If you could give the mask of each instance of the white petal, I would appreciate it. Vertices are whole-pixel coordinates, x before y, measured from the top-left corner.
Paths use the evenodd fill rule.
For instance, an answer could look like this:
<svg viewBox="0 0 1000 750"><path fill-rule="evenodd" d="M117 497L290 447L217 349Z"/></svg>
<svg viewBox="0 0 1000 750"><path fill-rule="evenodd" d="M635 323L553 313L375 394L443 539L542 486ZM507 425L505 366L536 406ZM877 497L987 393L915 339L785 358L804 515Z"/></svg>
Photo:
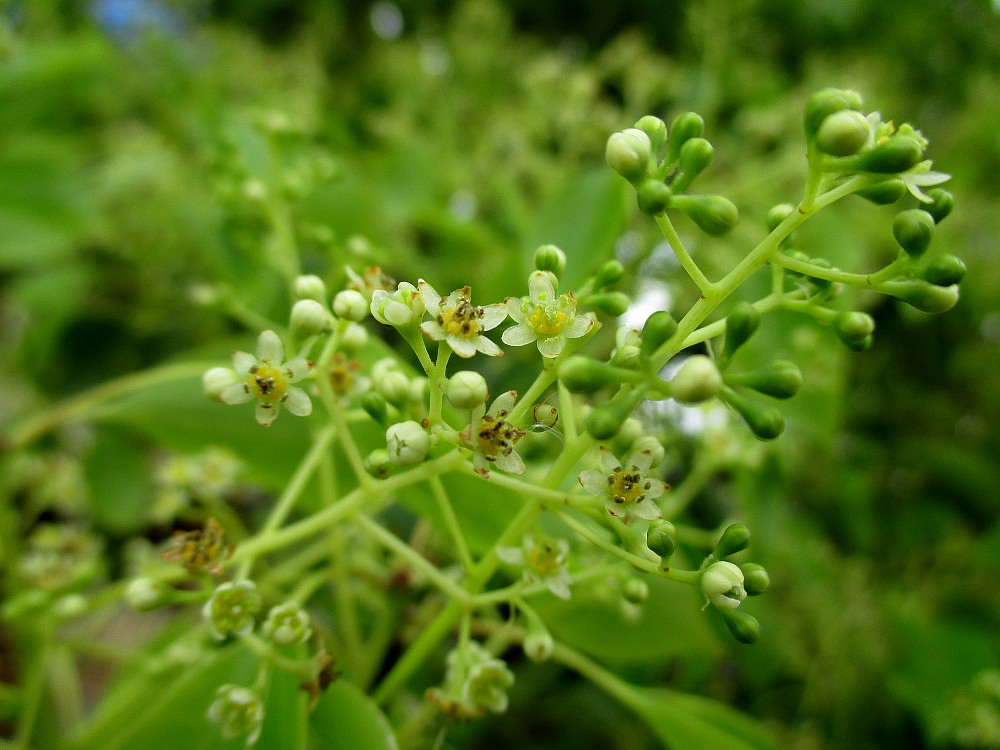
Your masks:
<svg viewBox="0 0 1000 750"><path fill-rule="evenodd" d="M568 574L561 574L556 576L548 578L545 582L548 590L556 596L563 599L568 599L572 596L568 585L572 580Z"/></svg>
<svg viewBox="0 0 1000 750"><path fill-rule="evenodd" d="M535 271L530 275L528 284L529 290L529 296L532 302L536 304L547 301L550 302L555 299L555 287L552 273L543 271Z"/></svg>
<svg viewBox="0 0 1000 750"><path fill-rule="evenodd" d="M259 364L257 358L247 352L235 351L232 354L233 368L237 373L243 376L249 375L251 369Z"/></svg>
<svg viewBox="0 0 1000 750"><path fill-rule="evenodd" d="M422 279L418 280L418 288L426 308L431 309L433 314L439 309L440 305L441 297L431 285Z"/></svg>
<svg viewBox="0 0 1000 750"><path fill-rule="evenodd" d="M378 289L373 292L370 305L370 310L373 317L382 324L389 324L382 312L384 307L390 299L390 296L386 290Z"/></svg>
<svg viewBox="0 0 1000 750"><path fill-rule="evenodd" d="M509 346L523 346L536 340L537 334L524 324L519 324L505 329L501 337L502 341Z"/></svg>
<svg viewBox="0 0 1000 750"><path fill-rule="evenodd" d="M601 497L605 497L608 493L607 475L597 471L591 470L587 470L580 473L579 477L579 481L582 487L589 493Z"/></svg>
<svg viewBox="0 0 1000 750"><path fill-rule="evenodd" d="M426 321L419 326L421 331L432 339L438 341L444 340L446 337L446 331L435 321Z"/></svg>
<svg viewBox="0 0 1000 750"><path fill-rule="evenodd" d="M477 451L474 455L473 460L474 471L485 478L489 478L489 463L486 459L483 453Z"/></svg>
<svg viewBox="0 0 1000 750"><path fill-rule="evenodd" d="M602 446L600 450L599 459L600 470L606 475L610 474L612 471L621 466L620 462L614 454L610 451Z"/></svg>
<svg viewBox="0 0 1000 750"><path fill-rule="evenodd" d="M307 359L301 358L297 358L284 364L284 368L289 382L297 382L308 376L310 369L310 365Z"/></svg>
<svg viewBox="0 0 1000 750"><path fill-rule="evenodd" d="M475 348L479 351L489 356L502 356L503 352L496 344L485 336L479 335L473 341Z"/></svg>
<svg viewBox="0 0 1000 750"><path fill-rule="evenodd" d="M645 520L656 520L662 518L662 513L657 505L651 500L646 498L635 506L629 514Z"/></svg>
<svg viewBox="0 0 1000 750"><path fill-rule="evenodd" d="M594 318L589 314L580 315L576 317L571 325L563 329L562 334L568 338L577 338L582 336L591 330L595 322Z"/></svg>
<svg viewBox="0 0 1000 750"><path fill-rule="evenodd" d="M280 363L283 361L284 353L282 342L276 333L270 330L265 330L259 335L257 345L257 357L261 362Z"/></svg>
<svg viewBox="0 0 1000 750"><path fill-rule="evenodd" d="M286 396L282 403L289 412L297 416L308 416L312 411L312 405L309 397L306 392L299 388L294 386L289 386L286 392Z"/></svg>
<svg viewBox="0 0 1000 750"><path fill-rule="evenodd" d="M500 303L487 305L481 308L483 312L483 316L480 321L483 330L491 330L497 326L505 320L508 314L506 305Z"/></svg>
<svg viewBox="0 0 1000 750"><path fill-rule="evenodd" d="M651 486L643 492L646 498L652 500L657 498L664 494L669 489L669 485L661 480L650 479L652 480L648 480Z"/></svg>
<svg viewBox="0 0 1000 750"><path fill-rule="evenodd" d="M502 411L509 412L516 403L517 395L516 391L511 390L503 393L496 398L490 408L488 413L495 415Z"/></svg>
<svg viewBox="0 0 1000 750"><path fill-rule="evenodd" d="M562 351L565 345L565 338L562 336L550 336L552 337L540 338L537 341L537 346L540 353L547 358L553 358L558 356Z"/></svg>
<svg viewBox="0 0 1000 750"><path fill-rule="evenodd" d="M525 302L524 298L518 298L510 297L505 300L508 314L516 323L524 324L526 319L526 315L523 309Z"/></svg>
<svg viewBox="0 0 1000 750"><path fill-rule="evenodd" d="M495 463L497 468L509 473L519 475L525 473L525 465L523 460L518 453L512 451L510 454L497 456Z"/></svg>
<svg viewBox="0 0 1000 750"><path fill-rule="evenodd" d="M496 551L498 558L504 562L516 565L523 565L525 562L525 556L523 551L521 548L511 547L500 547Z"/></svg>
<svg viewBox="0 0 1000 750"><path fill-rule="evenodd" d="M219 395L219 399L226 404L240 404L250 402L253 398L248 388L244 382L236 382L224 388Z"/></svg>
<svg viewBox="0 0 1000 750"><path fill-rule="evenodd" d="M631 466L636 466L642 475L651 468L652 462L652 453L648 450L642 450L640 451L635 451L627 457L627 463Z"/></svg>
<svg viewBox="0 0 1000 750"><path fill-rule="evenodd" d="M449 345L456 354L461 357L466 358L474 356L477 350L476 342L470 338L453 335L449 335L446 340Z"/></svg>
<svg viewBox="0 0 1000 750"><path fill-rule="evenodd" d="M385 320L390 324L396 326L406 325L414 321L414 313L406 304L390 298L386 303L382 311Z"/></svg>
<svg viewBox="0 0 1000 750"><path fill-rule="evenodd" d="M279 409L278 405L274 403L267 404L258 402L255 411L255 417L257 422L262 426L267 427L274 421L277 416Z"/></svg>

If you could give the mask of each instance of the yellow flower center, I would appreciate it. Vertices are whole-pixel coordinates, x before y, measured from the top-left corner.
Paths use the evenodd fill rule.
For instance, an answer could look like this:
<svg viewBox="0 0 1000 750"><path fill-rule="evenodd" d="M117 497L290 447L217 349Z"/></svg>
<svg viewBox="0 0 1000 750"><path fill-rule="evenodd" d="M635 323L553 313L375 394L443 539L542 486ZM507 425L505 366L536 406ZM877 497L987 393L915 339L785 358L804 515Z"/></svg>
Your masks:
<svg viewBox="0 0 1000 750"><path fill-rule="evenodd" d="M267 364L262 364L250 369L250 376L246 382L253 396L265 402L279 402L283 400L286 394L287 384L285 375L280 369Z"/></svg>
<svg viewBox="0 0 1000 750"><path fill-rule="evenodd" d="M347 360L341 353L333 356L332 364L329 370L329 378L333 392L338 395L343 395L348 393L356 378L355 372L360 368L360 364L353 360Z"/></svg>
<svg viewBox="0 0 1000 750"><path fill-rule="evenodd" d="M438 324L445 330L446 334L464 337L476 337L483 331L480 321L484 314L482 307L472 305L469 301L463 300L457 306L444 308L436 317Z"/></svg>
<svg viewBox="0 0 1000 750"><path fill-rule="evenodd" d="M538 574L541 576L546 576L551 575L557 572L559 565L557 549L551 544L546 543L540 546L533 547L530 551L527 557L527 565Z"/></svg>
<svg viewBox="0 0 1000 750"><path fill-rule="evenodd" d="M528 316L527 321L530 327L536 332L540 334L553 335L560 333L568 318L565 312L557 309L554 306L536 305L533 312Z"/></svg>
<svg viewBox="0 0 1000 750"><path fill-rule="evenodd" d="M511 453L517 441L524 435L525 431L505 421L508 411L502 410L495 416L487 414L481 419L477 433L478 447L487 460L495 460L497 456L505 456Z"/></svg>
<svg viewBox="0 0 1000 750"><path fill-rule="evenodd" d="M629 471L625 471L622 467L618 466L608 476L608 484L612 498L615 503L640 503L644 498L644 491L651 489L651 482L643 480L637 466L632 465Z"/></svg>

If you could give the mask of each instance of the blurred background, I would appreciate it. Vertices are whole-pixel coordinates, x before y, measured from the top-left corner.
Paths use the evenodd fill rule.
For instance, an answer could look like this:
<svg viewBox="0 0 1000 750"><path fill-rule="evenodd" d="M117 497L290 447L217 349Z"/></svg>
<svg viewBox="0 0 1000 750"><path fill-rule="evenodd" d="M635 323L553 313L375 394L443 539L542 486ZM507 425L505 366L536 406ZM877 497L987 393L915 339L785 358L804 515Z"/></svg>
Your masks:
<svg viewBox="0 0 1000 750"><path fill-rule="evenodd" d="M666 618L648 653L598 653L634 679L702 693L736 706L767 724L786 747L804 750L899 748L1000 748L1000 523L1000 281L1000 126L1000 11L986 0L841 0L493 2L284 0L8 2L0 5L0 420L6 425L99 382L178 358L211 358L252 344L256 316L284 318L288 285L273 260L282 229L295 235L305 270L342 284L345 266L381 265L397 279L425 278L442 291L471 283L478 303L521 293L535 247L555 242L567 253L569 287L616 254L630 271L624 290L684 313L694 294L602 156L606 137L646 114L701 113L717 157L697 189L727 195L744 218L729 237L715 241L678 222L686 241L711 278L723 273L762 236L769 206L798 200L806 171L800 112L808 94L825 85L857 89L869 107L924 131L937 169L949 173L957 210L939 227L932 248L964 257L969 269L958 306L942 316L926 316L888 298L846 295L843 309L864 309L877 319L876 344L864 353L849 353L828 330L791 316L770 318L755 345L799 362L807 385L788 407L786 436L725 465L701 490L688 519L709 529L729 517L746 521L755 533L754 559L771 570L772 591L755 606L766 635L752 648L716 636L675 632ZM142 403L89 435L57 434L4 470L5 515L30 506L39 514L87 513L97 532L111 541L146 532L150 458L164 446L181 451L219 440L197 410L186 419ZM467 727L470 747L657 747L651 734L595 689L567 674L541 667L512 698L521 723L499 721ZM889 227L894 210L851 198L801 231L801 247L852 271L878 268L895 253ZM697 439L667 421L660 425L682 480ZM528 351L482 365L498 381L522 387ZM2 532L0 564L10 564L20 549L16 520ZM280 195L285 214L272 214L267 195Z"/></svg>

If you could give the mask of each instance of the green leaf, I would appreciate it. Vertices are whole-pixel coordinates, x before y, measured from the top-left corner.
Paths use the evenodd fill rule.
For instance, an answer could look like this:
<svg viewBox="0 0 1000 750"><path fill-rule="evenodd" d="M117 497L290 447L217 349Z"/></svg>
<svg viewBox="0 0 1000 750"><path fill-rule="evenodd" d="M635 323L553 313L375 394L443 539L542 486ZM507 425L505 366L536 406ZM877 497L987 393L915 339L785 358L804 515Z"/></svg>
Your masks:
<svg viewBox="0 0 1000 750"><path fill-rule="evenodd" d="M397 750L398 746L387 719L372 699L348 682L340 680L327 687L309 721L316 736L322 741L324 750Z"/></svg>
<svg viewBox="0 0 1000 750"><path fill-rule="evenodd" d="M97 431L95 440L86 457L85 467L92 513L97 526L114 534L123 534L137 531L146 521L150 495L149 469L147 456L132 438L117 430L104 428Z"/></svg>
<svg viewBox="0 0 1000 750"><path fill-rule="evenodd" d="M308 706L309 694L300 687L302 680L300 676L274 667L271 674L266 697L264 719L260 737L254 747L258 750L305 750L308 737ZM284 656L295 659L302 659L305 655L305 648L299 647L285 649Z"/></svg>

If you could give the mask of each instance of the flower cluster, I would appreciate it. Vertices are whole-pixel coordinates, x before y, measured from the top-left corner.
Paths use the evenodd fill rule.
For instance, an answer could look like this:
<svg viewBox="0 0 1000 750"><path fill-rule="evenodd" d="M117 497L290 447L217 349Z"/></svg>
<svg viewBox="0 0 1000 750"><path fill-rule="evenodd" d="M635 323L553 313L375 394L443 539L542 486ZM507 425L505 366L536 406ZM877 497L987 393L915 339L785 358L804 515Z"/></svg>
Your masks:
<svg viewBox="0 0 1000 750"><path fill-rule="evenodd" d="M427 698L436 704L446 714L455 718L470 718L482 716L487 712L502 713L506 711L509 701L506 690L514 684L514 676L504 661L492 655L486 648L474 641L469 641L450 652L447 659L447 670L443 687L428 690Z"/></svg>

